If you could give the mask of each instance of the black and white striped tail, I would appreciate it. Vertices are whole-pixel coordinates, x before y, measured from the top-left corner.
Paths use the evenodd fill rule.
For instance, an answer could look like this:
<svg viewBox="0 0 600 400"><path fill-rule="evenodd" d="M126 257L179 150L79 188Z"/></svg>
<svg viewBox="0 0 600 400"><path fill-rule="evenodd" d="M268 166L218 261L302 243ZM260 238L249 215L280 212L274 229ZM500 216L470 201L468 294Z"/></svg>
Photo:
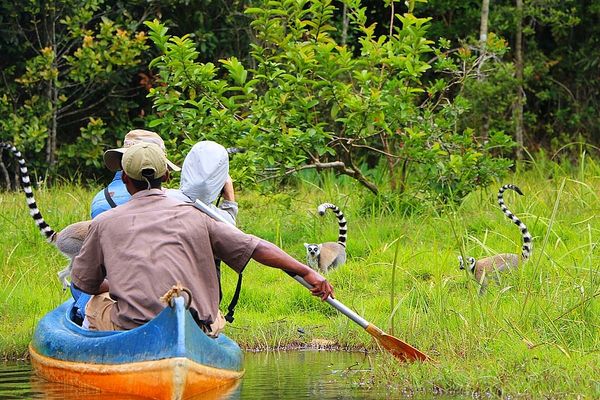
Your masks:
<svg viewBox="0 0 600 400"><path fill-rule="evenodd" d="M245 153L246 152L246 148L236 147L228 147L230 148L226 148L227 153L230 155L241 153Z"/></svg>
<svg viewBox="0 0 600 400"><path fill-rule="evenodd" d="M532 237L527 228L525 224L510 211L506 206L504 202L503 195L504 191L508 189L514 190L516 192L520 195L523 195L522 191L516 186L511 184L507 184L502 186L499 190L498 195L498 202L503 212L512 222L518 226L521 232L523 241L522 253L522 257L523 261L527 260L530 256L532 251Z"/></svg>
<svg viewBox="0 0 600 400"><path fill-rule="evenodd" d="M49 242L52 242L55 232L44 220L38 208L33 194L32 187L25 161L20 151L19 151L12 145L8 143L0 142L0 148L6 149L12 152L19 164L21 180L22 186L26 196L26 200L29 208L29 212L34 221L42 233Z"/></svg>
<svg viewBox="0 0 600 400"><path fill-rule="evenodd" d="M318 206L318 213L322 216L324 215L327 209L331 209L337 217L339 226L339 230L338 243L345 247L347 238L347 222L344 215L341 211L336 205L329 203L324 203Z"/></svg>

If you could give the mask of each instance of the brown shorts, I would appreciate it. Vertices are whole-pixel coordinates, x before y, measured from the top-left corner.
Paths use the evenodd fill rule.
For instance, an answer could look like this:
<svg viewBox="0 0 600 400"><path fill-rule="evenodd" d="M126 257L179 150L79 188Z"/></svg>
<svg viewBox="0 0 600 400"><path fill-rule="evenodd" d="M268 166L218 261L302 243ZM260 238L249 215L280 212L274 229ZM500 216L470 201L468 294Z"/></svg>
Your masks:
<svg viewBox="0 0 600 400"><path fill-rule="evenodd" d="M110 297L108 291L91 297L86 306L85 312L89 325L89 330L123 330L122 328L112 322L111 317L111 309L116 302Z"/></svg>
<svg viewBox="0 0 600 400"><path fill-rule="evenodd" d="M110 297L108 291L91 297L86 306L85 311L90 330L125 330L111 321L111 310L116 302ZM217 337L224 328L226 324L226 320L220 310L216 319L210 326L210 332L206 332L207 335L213 337Z"/></svg>

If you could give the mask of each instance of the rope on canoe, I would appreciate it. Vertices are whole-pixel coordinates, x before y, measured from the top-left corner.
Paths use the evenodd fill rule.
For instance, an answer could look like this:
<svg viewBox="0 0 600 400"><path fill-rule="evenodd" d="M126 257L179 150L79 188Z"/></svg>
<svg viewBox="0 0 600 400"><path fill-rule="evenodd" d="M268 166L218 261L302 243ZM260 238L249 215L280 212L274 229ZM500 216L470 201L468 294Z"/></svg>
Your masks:
<svg viewBox="0 0 600 400"><path fill-rule="evenodd" d="M182 285L181 283L176 283L178 284L172 286L161 298L160 296L160 301L172 307L174 306L174 299L177 297L183 297L183 293L187 294L187 301L185 305L186 310L187 308L188 310L192 301L192 295L190 290Z"/></svg>

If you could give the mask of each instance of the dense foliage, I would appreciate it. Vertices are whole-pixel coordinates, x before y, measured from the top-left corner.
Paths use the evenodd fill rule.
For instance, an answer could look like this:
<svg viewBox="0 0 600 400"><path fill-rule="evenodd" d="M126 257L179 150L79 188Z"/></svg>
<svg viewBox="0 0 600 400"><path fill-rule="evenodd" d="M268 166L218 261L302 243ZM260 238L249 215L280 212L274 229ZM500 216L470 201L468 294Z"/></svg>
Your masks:
<svg viewBox="0 0 600 400"><path fill-rule="evenodd" d="M155 78L147 67L153 55L146 43L146 33L141 22L148 18L162 17L174 29L192 33L197 40L202 55L210 57L247 47L245 39L238 39L232 45L224 46L235 33L230 30L219 36L219 29L244 29L234 11L242 6L236 2L224 2L209 0L170 0L162 2L97 0L27 0L16 2L0 2L0 140L12 142L25 153L30 163L42 174L50 170L50 178L57 173L70 180L77 173L89 176L103 174L102 154L105 149L116 145L131 127L143 127L146 123L143 117L151 111L146 95ZM6 181L9 172L2 168ZM191 7L194 12L182 12Z"/></svg>
<svg viewBox="0 0 600 400"><path fill-rule="evenodd" d="M524 0L522 9L507 1L491 2L487 40L479 41L482 3L439 0L401 2L364 0L330 1L196 0L170 0L162 2L95 0L31 0L0 4L0 71L0 139L16 142L39 172L73 177L76 172L86 177L102 174L101 151L116 144L131 127L154 126L167 139L173 156L180 161L192 142L206 137L251 149L236 161L236 179L247 182L285 176L304 168L330 169L358 180L372 192L425 193L432 199L460 198L474 188L498 177L508 166L514 151L509 135L521 143L516 130L522 130L525 151L566 149L576 140L596 144L598 125L598 69L597 20L600 1ZM141 22L158 18L162 23L151 23L154 46L147 46L147 29ZM522 64L516 63L517 32L522 32ZM382 176L372 171L378 164L388 171ZM9 174L0 161L5 183Z"/></svg>
<svg viewBox="0 0 600 400"><path fill-rule="evenodd" d="M120 11L103 4L102 0L89 1L67 0L52 2L31 0L22 2L2 3L3 31L2 51L6 48L11 56L2 63L2 93L0 97L0 138L9 140L26 152L43 153L33 158L32 163L53 169L57 163L60 167L89 165L95 168L102 168L101 156L104 147L114 137L105 134L111 127L127 125L130 121L126 113L136 105L131 101L137 89L130 87L131 76L140 68L143 52L147 50L146 37L143 31L136 31L137 23L126 15L115 20Z"/></svg>
<svg viewBox="0 0 600 400"><path fill-rule="evenodd" d="M377 195L381 188L363 167L368 158L386 160L391 190L405 191L408 180L421 183L417 188L435 199L461 198L478 186L486 184L506 171L509 162L492 154L491 149L507 149L511 141L500 131L483 140L472 130L458 127L459 116L468 109L468 103L459 95L452 95L451 86L463 86L471 77L461 72L461 65L477 63L477 59L464 52L454 59L446 55L443 47L427 39L428 20L409 13L394 16L398 25L391 28L389 34L376 35L374 24L367 25L366 10L358 1L347 4L351 30L359 40L355 47L336 43L332 21L335 8L329 0L302 1L269 1L264 7L247 8L246 13L255 16L252 25L257 39L250 50L254 68L248 69L235 57L221 60L222 72L212 63L197 62L198 54L190 37L171 37L159 22L147 23L151 31L149 36L162 53L150 66L158 68L162 84L151 89L157 116L149 125L188 145L198 140L211 139L244 147L250 151L238 159L237 178L245 181L287 175L305 168L332 169L355 179Z"/></svg>
<svg viewBox="0 0 600 400"><path fill-rule="evenodd" d="M526 144L531 152L543 147L556 152L561 146L581 139L598 145L600 98L600 78L598 61L600 57L599 36L597 21L600 15L600 2L595 0L589 1L525 0L522 15L524 41L524 63L523 90L526 98L525 111ZM511 49L501 60L500 70L490 72L490 82L478 87L474 95L482 99L477 103L482 110L492 112L490 123L492 127L499 127L511 132L514 122L511 118L516 91L509 88L515 87L514 74L510 74L515 58L515 29L519 16L515 11L515 1L491 1L490 10L490 31L507 40ZM473 43L478 34L481 2L457 2L446 0L431 0L420 6L420 12L432 17L432 34L451 38L454 44ZM509 68L509 74L504 73Z"/></svg>

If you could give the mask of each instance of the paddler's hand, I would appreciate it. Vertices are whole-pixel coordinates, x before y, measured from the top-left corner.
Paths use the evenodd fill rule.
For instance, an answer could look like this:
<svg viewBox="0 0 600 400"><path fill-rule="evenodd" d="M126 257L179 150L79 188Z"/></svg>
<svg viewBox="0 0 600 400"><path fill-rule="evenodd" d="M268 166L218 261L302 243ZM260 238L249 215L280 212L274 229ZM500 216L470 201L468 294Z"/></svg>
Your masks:
<svg viewBox="0 0 600 400"><path fill-rule="evenodd" d="M311 291L313 295L320 297L324 302L329 296L334 297L333 288L325 278L305 264L304 264L290 256L274 244L264 240L260 239L254 250L252 257L254 260L265 265L281 269L285 271L292 276L296 275L302 277L306 282L312 286Z"/></svg>
<svg viewBox="0 0 600 400"><path fill-rule="evenodd" d="M301 277L314 288L311 289L312 294L319 297L324 301L330 296L334 299L334 292L333 288L329 282L321 275L315 271L311 269L308 273Z"/></svg>

